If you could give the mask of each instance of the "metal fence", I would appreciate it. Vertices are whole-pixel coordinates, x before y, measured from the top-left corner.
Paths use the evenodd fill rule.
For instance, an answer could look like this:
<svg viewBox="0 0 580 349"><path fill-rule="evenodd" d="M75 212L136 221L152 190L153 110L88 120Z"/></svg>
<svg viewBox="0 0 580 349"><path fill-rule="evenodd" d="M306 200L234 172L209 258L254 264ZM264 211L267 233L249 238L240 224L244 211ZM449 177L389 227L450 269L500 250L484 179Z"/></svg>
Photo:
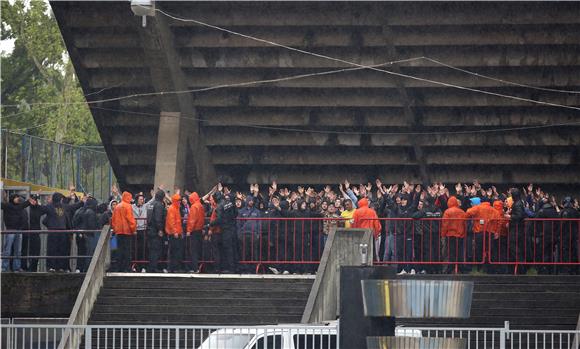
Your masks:
<svg viewBox="0 0 580 349"><path fill-rule="evenodd" d="M301 349L339 349L338 334L338 326L334 323L327 326L319 325L240 326L166 326L146 325L142 326L124 325L92 325L84 326L5 324L1 325L2 348L11 349L70 349L61 343L61 336L67 329L76 333L82 338L80 348L108 349L145 348L212 349L264 349L268 348ZM574 341L580 336L580 331L550 330L511 330L508 321L501 327L478 328L412 327L397 327L395 334L402 337L447 338L465 338L466 349L576 349Z"/></svg>
<svg viewBox="0 0 580 349"><path fill-rule="evenodd" d="M94 197L102 200L108 197L110 188L115 179L105 151L55 142L34 136L2 130L1 157L3 171L1 175L5 178L56 188L64 188L68 189L71 184L75 186L78 191L92 193Z"/></svg>
<svg viewBox="0 0 580 349"><path fill-rule="evenodd" d="M393 264L428 269L428 273L457 271L464 266L489 266L490 272L507 273L511 270L495 268L503 265L515 268L519 265L527 265L556 267L563 271L569 271L580 266L578 255L580 240L580 219L529 219L522 221L520 230L517 224L509 225L509 221L505 221L505 230L498 234L489 228L499 226L497 221L486 222L479 233L473 232L473 225L481 220L429 218L422 219L400 218L378 219L385 230L384 252L374 264ZM237 262L242 265L256 266L256 273L269 265L304 266L314 270L320 261L328 236L345 222L339 218L237 218L236 238L233 242ZM217 249L205 228L201 233L195 233L184 239L184 264L189 265L192 259L199 261L202 270L214 262ZM149 261L148 252L148 239L145 222L144 229L131 238L131 254L134 267L146 267ZM463 237L444 236L445 228L450 223L462 227ZM160 262L165 264L170 253L168 245L164 244ZM197 244L192 243L194 239L198 239Z"/></svg>
<svg viewBox="0 0 580 349"><path fill-rule="evenodd" d="M152 325L138 326L109 325L102 326L18 325L1 325L2 343L2 348L11 349L77 349L71 345L65 345L60 340L61 336L68 330L83 338L80 347L87 348L110 349L138 348L221 349L249 348L256 349L279 348L322 349L333 349L338 348L337 326L309 326L299 325L265 326L159 326Z"/></svg>

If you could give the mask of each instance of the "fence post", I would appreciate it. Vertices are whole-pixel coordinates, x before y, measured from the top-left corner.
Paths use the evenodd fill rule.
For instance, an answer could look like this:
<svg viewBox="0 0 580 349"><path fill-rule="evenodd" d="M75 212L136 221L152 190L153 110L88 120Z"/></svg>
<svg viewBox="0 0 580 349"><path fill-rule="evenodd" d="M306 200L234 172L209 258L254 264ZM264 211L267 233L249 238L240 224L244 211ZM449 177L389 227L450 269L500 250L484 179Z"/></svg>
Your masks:
<svg viewBox="0 0 580 349"><path fill-rule="evenodd" d="M85 343L84 348L87 349L91 349L92 347L92 330L91 326L86 326L85 329Z"/></svg>
<svg viewBox="0 0 580 349"><path fill-rule="evenodd" d="M176 334L175 332L175 348L178 349L179 349L179 328L178 326L175 330Z"/></svg>
<svg viewBox="0 0 580 349"><path fill-rule="evenodd" d="M80 148L76 148L76 175L75 182L76 180L75 186L79 191L81 187L84 192L84 187L81 183L81 164L82 166L81 159L81 153Z"/></svg>
<svg viewBox="0 0 580 349"><path fill-rule="evenodd" d="M505 349L507 348L506 341L508 337L509 327L509 321L505 321L504 324L504 328L500 330L500 349Z"/></svg>

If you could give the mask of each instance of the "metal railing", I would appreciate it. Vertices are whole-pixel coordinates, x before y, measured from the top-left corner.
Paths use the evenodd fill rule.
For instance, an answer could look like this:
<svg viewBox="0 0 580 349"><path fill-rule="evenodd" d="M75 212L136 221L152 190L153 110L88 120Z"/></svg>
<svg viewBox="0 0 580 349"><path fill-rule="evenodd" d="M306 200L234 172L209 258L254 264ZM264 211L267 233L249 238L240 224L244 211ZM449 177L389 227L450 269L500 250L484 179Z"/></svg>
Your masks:
<svg viewBox="0 0 580 349"><path fill-rule="evenodd" d="M506 219L485 221L479 219L407 218L380 218L380 222L384 230L384 254L374 264L393 264L405 266L429 266L438 272L445 268L449 273L465 266L490 265L497 267L504 265L514 266L525 265L570 267L579 266L578 251L580 219L528 219L516 224ZM265 265L310 265L313 269L320 262L329 231L334 231L345 222L339 218L238 218L236 236L233 242L239 264L256 266L257 273ZM148 262L147 233L133 237L133 264L146 266ZM201 266L213 263L214 247L205 229L202 246L197 252ZM185 263L192 259L193 250L189 239L185 239ZM460 234L453 236L459 230ZM162 255L168 255L166 250Z"/></svg>
<svg viewBox="0 0 580 349"><path fill-rule="evenodd" d="M1 348L10 349L76 349L80 347L100 349L148 348L205 349L231 349L300 348L337 349L338 345L337 327L333 325L329 326L313 326L291 325L269 326L158 326L154 325L134 326L114 325L92 326L24 325L3 325L0 327L3 340ZM72 334L76 337L85 339L81 342L66 342L66 346L59 346L59 334Z"/></svg>
<svg viewBox="0 0 580 349"><path fill-rule="evenodd" d="M75 326L81 325L82 326L87 324L93 307L104 281L105 276L110 263L110 253L109 242L111 233L109 227L105 226L102 231L92 259L80 290L78 294L72 311L67 323L67 327L63 334L61 341L58 347L59 349L70 348L77 348L83 333L76 330Z"/></svg>
<svg viewBox="0 0 580 349"><path fill-rule="evenodd" d="M0 231L0 235L3 239L12 239L12 247L13 251L8 252L3 250L0 259L13 261L16 260L28 260L30 265L32 261L36 265L39 260L46 260L47 269L52 269L73 270L80 269L84 272L88 264L87 260L91 260L96 243L99 237L100 230L81 230L75 229L73 230L4 230ZM27 251L17 251L18 247L22 242L17 242L15 236L38 236L38 243L35 251L31 247L30 237ZM45 248L41 248L41 243L44 239ZM61 254L55 254L58 249ZM68 260L68 265L66 261L62 262L62 260ZM33 272L38 270L27 270ZM22 252L27 253L22 256ZM22 267L24 263L20 263Z"/></svg>
<svg viewBox="0 0 580 349"><path fill-rule="evenodd" d="M42 325L0 324L1 346L6 349L54 349L58 347L61 334L72 333L83 341L75 343L68 342L64 349L90 348L99 349L151 348L202 349L255 349L276 348L339 349L338 337L338 326L334 323L327 326L319 325L236 326L213 326L97 325L76 326L70 325ZM580 331L552 330L535 330L511 329L507 321L503 327L396 327L395 336L434 338L464 338L468 349L574 349L574 337L580 335Z"/></svg>

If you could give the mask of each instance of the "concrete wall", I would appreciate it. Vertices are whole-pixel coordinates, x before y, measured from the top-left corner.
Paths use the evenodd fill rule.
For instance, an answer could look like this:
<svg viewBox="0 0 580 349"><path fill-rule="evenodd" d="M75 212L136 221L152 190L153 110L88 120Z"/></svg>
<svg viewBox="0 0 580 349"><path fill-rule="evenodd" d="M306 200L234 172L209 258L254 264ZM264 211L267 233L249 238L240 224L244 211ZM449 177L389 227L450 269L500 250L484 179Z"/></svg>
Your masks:
<svg viewBox="0 0 580 349"><path fill-rule="evenodd" d="M84 274L23 273L2 273L1 280L1 294L2 298L1 307L1 313L3 318L16 317L68 317L73 307L76 297L84 278Z"/></svg>

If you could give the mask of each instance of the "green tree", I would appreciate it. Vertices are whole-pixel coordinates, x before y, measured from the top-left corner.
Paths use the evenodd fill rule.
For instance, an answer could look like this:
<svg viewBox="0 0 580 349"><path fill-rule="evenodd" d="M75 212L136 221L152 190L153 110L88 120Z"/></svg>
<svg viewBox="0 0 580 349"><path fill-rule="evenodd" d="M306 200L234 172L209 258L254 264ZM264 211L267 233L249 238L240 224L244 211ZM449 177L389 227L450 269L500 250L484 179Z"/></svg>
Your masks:
<svg viewBox="0 0 580 349"><path fill-rule="evenodd" d="M22 131L60 142L81 145L102 144L73 67L68 55L56 21L45 1L32 1L28 3L18 0L11 4L7 1L1 1L2 18L1 23L1 40L15 39L13 52L1 56L1 72L2 86L1 90L2 106L2 128ZM60 103L55 105L45 105L37 103Z"/></svg>

